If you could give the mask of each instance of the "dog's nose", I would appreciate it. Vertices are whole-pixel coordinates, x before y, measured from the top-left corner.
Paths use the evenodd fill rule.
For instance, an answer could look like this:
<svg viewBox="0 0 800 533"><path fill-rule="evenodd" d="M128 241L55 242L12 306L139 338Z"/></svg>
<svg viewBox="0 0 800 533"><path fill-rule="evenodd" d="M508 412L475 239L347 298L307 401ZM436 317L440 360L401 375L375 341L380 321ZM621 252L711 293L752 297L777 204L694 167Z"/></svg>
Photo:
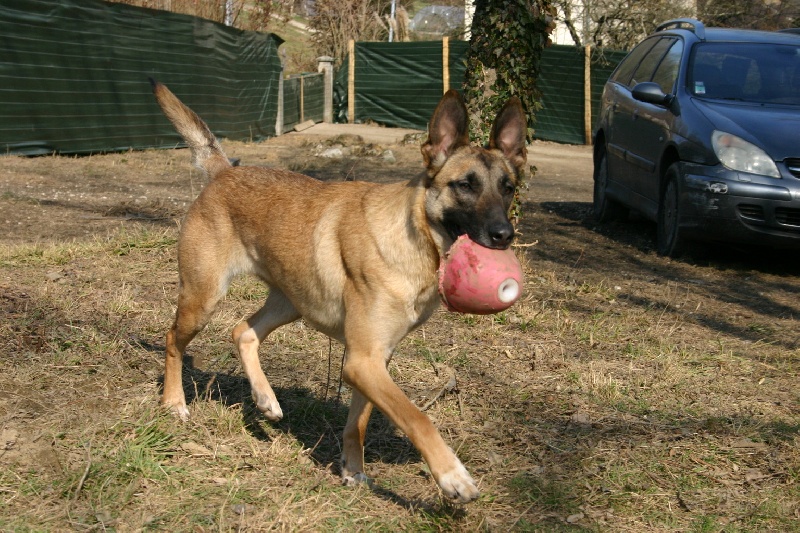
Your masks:
<svg viewBox="0 0 800 533"><path fill-rule="evenodd" d="M510 244L514 235L514 229L511 223L506 222L492 224L488 229L489 236L493 247L501 249L507 248Z"/></svg>

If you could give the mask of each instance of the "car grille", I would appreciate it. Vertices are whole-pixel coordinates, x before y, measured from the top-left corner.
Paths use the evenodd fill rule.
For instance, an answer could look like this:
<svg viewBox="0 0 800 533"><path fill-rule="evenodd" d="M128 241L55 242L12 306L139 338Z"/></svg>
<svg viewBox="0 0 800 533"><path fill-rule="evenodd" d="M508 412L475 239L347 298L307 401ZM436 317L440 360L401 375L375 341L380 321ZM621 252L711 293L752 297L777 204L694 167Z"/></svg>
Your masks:
<svg viewBox="0 0 800 533"><path fill-rule="evenodd" d="M800 226L800 209L795 209L778 207L775 211L775 215L776 219L780 224L796 226Z"/></svg>
<svg viewBox="0 0 800 533"><path fill-rule="evenodd" d="M739 212L742 217L749 219L763 222L765 219L764 215L764 211L762 207L758 205L746 204L739 204L738 207Z"/></svg>
<svg viewBox="0 0 800 533"><path fill-rule="evenodd" d="M800 177L800 158L793 158L791 159L786 159L785 162L788 170L796 177Z"/></svg>

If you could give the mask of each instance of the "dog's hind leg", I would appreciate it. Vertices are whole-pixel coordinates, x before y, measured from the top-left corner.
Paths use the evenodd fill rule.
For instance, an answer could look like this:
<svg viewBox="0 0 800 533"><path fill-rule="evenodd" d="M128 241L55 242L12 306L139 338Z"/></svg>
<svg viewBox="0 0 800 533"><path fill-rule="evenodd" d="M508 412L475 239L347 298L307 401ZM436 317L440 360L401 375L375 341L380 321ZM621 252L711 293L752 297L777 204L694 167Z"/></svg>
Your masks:
<svg viewBox="0 0 800 533"><path fill-rule="evenodd" d="M184 284L181 290L178 301L178 306L173 324L166 337L166 357L163 390L161 404L171 409L183 420L188 419L189 413L186 403L182 380L182 361L184 351L193 338L206 326L222 296L216 291L192 290Z"/></svg>
<svg viewBox="0 0 800 533"><path fill-rule="evenodd" d="M364 471L364 445L366 430L373 405L359 390L354 388L352 391L352 395L348 419L343 433L342 476L343 483L347 485L369 481Z"/></svg>
<svg viewBox="0 0 800 533"><path fill-rule="evenodd" d="M270 332L281 326L297 320L300 316L296 309L280 290L271 287L269 295L263 307L249 318L235 327L232 335L245 373L250 383L253 400L258 408L269 421L278 422L283 416L282 410L270 385L259 363L258 348Z"/></svg>
<svg viewBox="0 0 800 533"><path fill-rule="evenodd" d="M184 351L193 338L203 329L211 318L219 302L226 294L229 284L235 273L230 265L231 249L207 244L226 242L223 235L214 235L204 223L196 217L192 217L190 212L185 222L178 253L180 270L180 278L177 308L174 322L166 337L166 355L163 392L160 404L168 407L185 421L189 416L182 381L182 360Z"/></svg>

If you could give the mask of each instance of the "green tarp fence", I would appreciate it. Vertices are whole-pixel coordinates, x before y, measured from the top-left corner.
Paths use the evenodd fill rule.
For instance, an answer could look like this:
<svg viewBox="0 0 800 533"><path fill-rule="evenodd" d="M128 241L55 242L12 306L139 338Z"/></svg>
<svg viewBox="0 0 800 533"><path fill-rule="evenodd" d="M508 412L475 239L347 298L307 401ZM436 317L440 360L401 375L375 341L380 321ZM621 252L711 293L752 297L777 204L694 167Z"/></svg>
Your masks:
<svg viewBox="0 0 800 533"><path fill-rule="evenodd" d="M535 138L573 144L581 144L585 143L584 104L585 48L555 45L544 50L541 65L542 73L538 81L538 86L542 93L542 109L536 113L536 120L534 124ZM605 51L593 49L590 66L591 114L593 127L597 118L603 87L608 77L627 52L613 51Z"/></svg>
<svg viewBox="0 0 800 533"><path fill-rule="evenodd" d="M0 2L0 149L4 153L31 155L54 153L86 153L179 145L183 144L154 101L148 77L160 80L206 121L217 136L231 139L258 140L275 134L278 88L282 68L276 51L282 40L274 35L237 30L205 19L95 0L4 0Z"/></svg>
<svg viewBox="0 0 800 533"><path fill-rule="evenodd" d="M585 143L584 104L584 69L585 63L584 49L578 47L562 46L553 46L546 49L541 58L541 75L537 84L542 94L542 109L537 112L534 126L535 138L566 143L581 144Z"/></svg>
<svg viewBox="0 0 800 533"><path fill-rule="evenodd" d="M396 43L364 43L355 43L355 122L373 121L390 126L424 129L442 93L442 42ZM537 139L579 144L585 143L584 104L585 52L583 48L556 45L545 49L542 59L542 73L537 84L542 93L542 109L536 113L535 121L532 125ZM626 52L593 50L590 67L592 119L596 120L603 84ZM468 43L461 41L449 41L449 58L450 86L462 91ZM347 122L348 66L346 60L336 74L334 114L336 122Z"/></svg>
<svg viewBox="0 0 800 533"><path fill-rule="evenodd" d="M443 92L443 54L441 41L428 41L424 42L396 43L360 42L355 44L355 98L356 122L372 121L391 126L424 129ZM464 61L469 43L461 41L449 41L449 72L451 87L460 91L463 83L465 66ZM347 122L347 84L348 66L346 61L339 70L335 82L336 105L335 114L339 122Z"/></svg>

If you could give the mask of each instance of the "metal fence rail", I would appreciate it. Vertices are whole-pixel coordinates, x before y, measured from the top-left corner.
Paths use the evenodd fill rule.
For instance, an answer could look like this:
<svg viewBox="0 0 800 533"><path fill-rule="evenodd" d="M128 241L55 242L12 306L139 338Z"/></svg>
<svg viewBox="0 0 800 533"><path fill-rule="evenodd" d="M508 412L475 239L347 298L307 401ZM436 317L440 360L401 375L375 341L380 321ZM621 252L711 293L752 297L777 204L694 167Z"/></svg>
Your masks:
<svg viewBox="0 0 800 533"><path fill-rule="evenodd" d="M291 76L283 80L283 131L286 131L301 123L310 120L317 122L323 121L324 111L324 74L320 73L304 74Z"/></svg>

